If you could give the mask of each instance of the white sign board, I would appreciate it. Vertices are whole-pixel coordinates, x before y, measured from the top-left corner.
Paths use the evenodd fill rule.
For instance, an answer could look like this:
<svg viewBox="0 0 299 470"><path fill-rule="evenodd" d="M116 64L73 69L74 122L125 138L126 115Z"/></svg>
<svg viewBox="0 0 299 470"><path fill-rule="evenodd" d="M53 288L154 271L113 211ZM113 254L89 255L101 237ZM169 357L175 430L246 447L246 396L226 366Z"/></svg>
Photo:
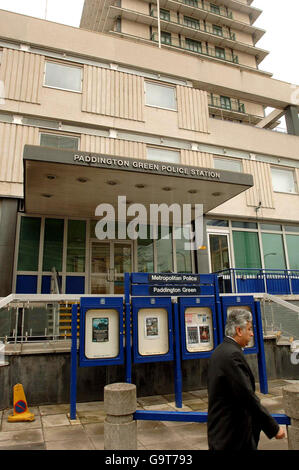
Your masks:
<svg viewBox="0 0 299 470"><path fill-rule="evenodd" d="M199 352L208 351L212 350L214 346L213 333L213 327L212 312L210 308L206 307L188 307L185 311L185 324L186 344L186 348L188 352Z"/></svg>
<svg viewBox="0 0 299 470"><path fill-rule="evenodd" d="M103 358L110 358L118 356L119 352L119 314L117 310L111 309L97 309L93 310L87 310L85 317L85 355L88 359Z"/></svg>
<svg viewBox="0 0 299 470"><path fill-rule="evenodd" d="M143 356L152 355L159 355L166 354L169 350L168 327L168 313L166 309L162 308L143 308L138 311L138 348L139 354Z"/></svg>

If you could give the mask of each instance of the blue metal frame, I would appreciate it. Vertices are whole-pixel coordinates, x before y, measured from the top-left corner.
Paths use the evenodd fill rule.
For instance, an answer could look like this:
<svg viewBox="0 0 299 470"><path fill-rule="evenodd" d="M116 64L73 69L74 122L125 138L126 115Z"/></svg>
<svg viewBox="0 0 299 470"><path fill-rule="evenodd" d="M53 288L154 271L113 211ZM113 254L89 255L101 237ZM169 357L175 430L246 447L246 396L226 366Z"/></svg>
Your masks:
<svg viewBox="0 0 299 470"><path fill-rule="evenodd" d="M220 284L221 279L228 281L230 283L230 287L224 287L223 292L228 293L248 293L265 292L274 295L278 295L299 294L299 270L275 269L247 268L230 268L216 273Z"/></svg>
<svg viewBox="0 0 299 470"><path fill-rule="evenodd" d="M137 410L133 415L133 420L142 420L165 421L190 422L205 423L207 422L208 414L207 412L192 412L170 411L155 411ZM278 424L285 425L291 425L291 419L287 415L283 414L272 414L272 417L276 420Z"/></svg>
<svg viewBox="0 0 299 470"><path fill-rule="evenodd" d="M232 306L247 306L251 308L252 318L254 337L254 346L252 347L245 348L244 351L245 354L258 354L259 350L259 345L257 328L258 326L256 320L256 310L254 298L253 296L240 296L236 295L236 296L221 297L222 309L222 323L223 335L224 335L226 319L227 319L227 309Z"/></svg>
<svg viewBox="0 0 299 470"><path fill-rule="evenodd" d="M163 297L159 298L155 297L148 297L144 298L132 298L131 301L132 309L133 331L133 354L134 362L137 363L160 362L161 361L172 361L174 357L173 350L173 332L172 309L172 303L170 297ZM156 308L163 308L167 311L168 315L168 339L169 349L166 354L152 355L140 355L138 348L138 311L143 308L147 308L151 309Z"/></svg>
<svg viewBox="0 0 299 470"><path fill-rule="evenodd" d="M80 335L79 358L79 366L82 367L97 366L110 365L123 364L124 362L123 330L123 297L117 297L113 298L107 297L81 297L80 302ZM112 358L94 359L87 358L85 354L85 319L87 311L92 309L102 310L107 309L114 309L118 311L119 315L119 354L115 357Z"/></svg>
<svg viewBox="0 0 299 470"><path fill-rule="evenodd" d="M70 390L70 419L75 421L76 417L76 407L77 385L77 322L78 308L78 304L73 304L72 309L71 336L72 334L71 345L71 367Z"/></svg>
<svg viewBox="0 0 299 470"><path fill-rule="evenodd" d="M190 298L180 297L179 300L180 324L181 328L181 335L182 341L181 345L182 351L182 358L185 360L190 359L194 359L205 358L210 357L214 350L217 346L219 344L218 340L217 327L217 318L215 301L215 297L202 297ZM214 346L212 350L208 351L194 352L189 352L187 349L185 322L185 310L190 307L206 307L210 308L212 313L213 331L213 342Z"/></svg>

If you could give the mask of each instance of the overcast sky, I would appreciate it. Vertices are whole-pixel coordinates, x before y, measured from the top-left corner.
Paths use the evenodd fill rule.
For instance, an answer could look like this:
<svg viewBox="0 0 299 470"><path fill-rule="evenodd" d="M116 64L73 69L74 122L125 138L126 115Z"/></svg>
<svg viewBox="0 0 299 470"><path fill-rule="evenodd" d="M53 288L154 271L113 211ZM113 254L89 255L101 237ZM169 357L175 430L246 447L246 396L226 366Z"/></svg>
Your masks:
<svg viewBox="0 0 299 470"><path fill-rule="evenodd" d="M260 68L273 73L273 78L285 81L299 85L299 70L297 44L298 38L299 0L254 0L252 5L264 11L254 25L266 30L266 34L256 45L271 52L269 56L261 63ZM47 20L53 21L74 26L79 26L84 0L48 0ZM0 9L4 9L32 16L43 18L45 17L46 0L0 0Z"/></svg>

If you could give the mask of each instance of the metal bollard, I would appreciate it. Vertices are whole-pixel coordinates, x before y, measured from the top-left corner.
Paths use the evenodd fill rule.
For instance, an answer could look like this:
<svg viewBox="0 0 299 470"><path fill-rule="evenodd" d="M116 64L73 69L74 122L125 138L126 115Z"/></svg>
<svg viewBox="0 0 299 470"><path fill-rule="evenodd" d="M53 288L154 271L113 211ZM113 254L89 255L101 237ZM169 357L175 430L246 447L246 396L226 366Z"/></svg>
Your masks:
<svg viewBox="0 0 299 470"><path fill-rule="evenodd" d="M285 413L291 418L291 426L288 427L288 444L289 450L299 450L299 385L295 384L291 384L283 388L283 400Z"/></svg>
<svg viewBox="0 0 299 470"><path fill-rule="evenodd" d="M104 450L137 450L137 422L133 418L133 413L135 413L137 407L136 388L135 384L123 383L117 383L113 384L110 384L104 387L104 407L107 414L104 424Z"/></svg>

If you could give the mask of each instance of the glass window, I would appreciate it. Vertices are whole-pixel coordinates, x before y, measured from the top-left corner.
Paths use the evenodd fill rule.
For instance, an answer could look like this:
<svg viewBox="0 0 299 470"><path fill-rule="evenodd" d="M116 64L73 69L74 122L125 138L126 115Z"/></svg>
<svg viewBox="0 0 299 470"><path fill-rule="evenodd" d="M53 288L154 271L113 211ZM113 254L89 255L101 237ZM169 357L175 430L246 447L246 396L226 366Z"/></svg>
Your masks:
<svg viewBox="0 0 299 470"><path fill-rule="evenodd" d="M146 90L146 104L152 106L175 110L177 109L176 98L176 91L175 87L172 87L158 84L151 82L145 82Z"/></svg>
<svg viewBox="0 0 299 470"><path fill-rule="evenodd" d="M147 234L147 238L145 239L138 238L137 242L138 248L137 247L138 259L138 272L154 272L154 243L151 237L151 233L150 226L146 226ZM141 226L139 231L141 233ZM142 227L145 228L145 226Z"/></svg>
<svg viewBox="0 0 299 470"><path fill-rule="evenodd" d="M285 231L290 232L297 232L298 234L299 230L299 226L285 226Z"/></svg>
<svg viewBox="0 0 299 470"><path fill-rule="evenodd" d="M190 249L186 249L185 244L189 245L191 242L190 237L186 239L185 230L188 230L186 226L184 231L183 227L178 227L174 229L174 235L176 246L176 265L177 263L176 271L179 273L183 273L192 272L192 252Z"/></svg>
<svg viewBox="0 0 299 470"><path fill-rule="evenodd" d="M158 148L154 148L148 147L147 150L147 159L156 161L160 161L172 163L180 163L180 152L176 151Z"/></svg>
<svg viewBox="0 0 299 470"><path fill-rule="evenodd" d="M226 109L231 110L232 106L231 104L231 100L230 97L222 96L220 96L220 104L222 108Z"/></svg>
<svg viewBox="0 0 299 470"><path fill-rule="evenodd" d="M162 44L166 44L171 45L171 34L167 32L161 32L161 42Z"/></svg>
<svg viewBox="0 0 299 470"><path fill-rule="evenodd" d="M252 222L236 221L232 221L232 227L238 228L253 229L257 229L257 223Z"/></svg>
<svg viewBox="0 0 299 470"><path fill-rule="evenodd" d="M220 7L218 5L211 3L210 4L210 11L217 14L220 14Z"/></svg>
<svg viewBox="0 0 299 470"><path fill-rule="evenodd" d="M64 231L64 219L46 219L45 222L44 247L43 258L43 271L51 271L54 266L58 272L62 270L63 243Z"/></svg>
<svg viewBox="0 0 299 470"><path fill-rule="evenodd" d="M225 49L219 47L215 47L215 56L218 58L225 59L226 57Z"/></svg>
<svg viewBox="0 0 299 470"><path fill-rule="evenodd" d="M67 136L56 134L41 133L40 136L40 145L43 146L56 148L61 149L74 150L78 150L79 142L79 138L77 137Z"/></svg>
<svg viewBox="0 0 299 470"><path fill-rule="evenodd" d="M242 172L242 162L239 160L235 160L223 158L214 157L214 168L222 170L224 170L236 172Z"/></svg>
<svg viewBox="0 0 299 470"><path fill-rule="evenodd" d="M222 27L217 25L213 25L213 33L219 36L223 36L223 32Z"/></svg>
<svg viewBox="0 0 299 470"><path fill-rule="evenodd" d="M202 47L201 42L197 41L187 38L186 39L186 48L194 52L201 53L202 51Z"/></svg>
<svg viewBox="0 0 299 470"><path fill-rule="evenodd" d="M292 193L296 193L296 188L293 170L284 169L275 167L272 167L271 169L273 190L276 192Z"/></svg>
<svg viewBox="0 0 299 470"><path fill-rule="evenodd" d="M160 9L160 18L161 20L170 21L170 11L162 9Z"/></svg>
<svg viewBox="0 0 299 470"><path fill-rule="evenodd" d="M263 254L264 258L264 265L266 269L285 269L286 267L284 252L282 235L266 233L262 233Z"/></svg>
<svg viewBox="0 0 299 470"><path fill-rule="evenodd" d="M21 217L20 236L19 244L18 265L18 271L37 271L38 269L39 248L40 240L40 235L41 219L36 217Z"/></svg>
<svg viewBox="0 0 299 470"><path fill-rule="evenodd" d="M299 244L299 236L293 235L286 235L286 241L288 253L289 265L290 269L294 269L299 270L299 252L298 248Z"/></svg>
<svg viewBox="0 0 299 470"><path fill-rule="evenodd" d="M198 0L183 0L184 3L188 5L198 7Z"/></svg>
<svg viewBox="0 0 299 470"><path fill-rule="evenodd" d="M229 264L228 241L228 236L226 235L210 234L209 237L210 252L212 272L215 272L229 268Z"/></svg>
<svg viewBox="0 0 299 470"><path fill-rule="evenodd" d="M59 63L51 62L46 62L45 81L45 85L51 87L67 90L81 92L82 73L82 69L79 67L64 65Z"/></svg>
<svg viewBox="0 0 299 470"><path fill-rule="evenodd" d="M228 227L228 221L224 220L210 219L206 220L206 222L207 226L215 226L224 227Z"/></svg>
<svg viewBox="0 0 299 470"><path fill-rule="evenodd" d="M265 230L278 231L282 231L282 227L281 225L273 224L260 224L260 226L261 230Z"/></svg>
<svg viewBox="0 0 299 470"><path fill-rule="evenodd" d="M67 272L85 272L85 253L86 231L86 222L79 220L69 220L68 223L67 251Z"/></svg>
<svg viewBox="0 0 299 470"><path fill-rule="evenodd" d="M158 226L158 238L156 242L157 252L157 272L173 272L173 259L172 236L172 231L171 227L164 227Z"/></svg>
<svg viewBox="0 0 299 470"><path fill-rule="evenodd" d="M200 21L196 19L188 17L189 16L184 16L184 24L189 27L197 29L200 29Z"/></svg>
<svg viewBox="0 0 299 470"><path fill-rule="evenodd" d="M234 257L235 255L235 267L240 269L249 268L261 268L261 262L260 251L259 246L258 233L251 232L247 232L233 231Z"/></svg>

